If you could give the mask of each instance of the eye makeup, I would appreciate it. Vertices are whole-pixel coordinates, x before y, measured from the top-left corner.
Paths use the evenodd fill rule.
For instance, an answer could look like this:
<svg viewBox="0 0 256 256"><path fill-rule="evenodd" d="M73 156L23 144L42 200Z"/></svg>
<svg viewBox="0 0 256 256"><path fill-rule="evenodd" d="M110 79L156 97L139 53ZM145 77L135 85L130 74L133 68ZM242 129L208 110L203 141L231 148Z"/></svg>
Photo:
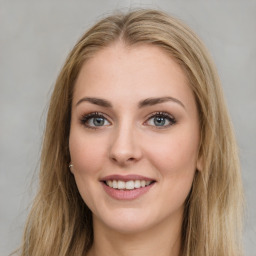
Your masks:
<svg viewBox="0 0 256 256"><path fill-rule="evenodd" d="M164 129L176 124L176 120L173 116L166 112L165 112L157 111L159 112L154 112L149 115L143 125L153 127L157 129ZM103 127L110 126L111 122L105 116L105 115L99 112L93 112L91 113L82 115L80 119L80 123L86 127L84 128L95 129L102 129Z"/></svg>
<svg viewBox="0 0 256 256"><path fill-rule="evenodd" d="M81 117L80 122L83 125L87 128L92 129L99 129L100 127L109 126L111 124L108 120L102 113L96 112L91 112L93 113L86 114Z"/></svg>
<svg viewBox="0 0 256 256"><path fill-rule="evenodd" d="M177 121L176 120L173 116L166 112L155 112L151 114L150 115L149 117L144 124L151 126L155 126L158 129L163 129L175 124L176 124ZM153 120L153 124L152 122ZM149 124L150 123L152 124Z"/></svg>

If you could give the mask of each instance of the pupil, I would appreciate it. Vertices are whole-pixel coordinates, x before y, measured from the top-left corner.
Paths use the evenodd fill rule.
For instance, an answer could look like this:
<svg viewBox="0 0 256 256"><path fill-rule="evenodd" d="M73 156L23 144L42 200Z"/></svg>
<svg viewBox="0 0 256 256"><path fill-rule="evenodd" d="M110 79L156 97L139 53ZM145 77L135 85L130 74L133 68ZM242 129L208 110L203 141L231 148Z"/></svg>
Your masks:
<svg viewBox="0 0 256 256"><path fill-rule="evenodd" d="M93 122L95 126L100 126L104 124L104 119L99 117L98 118L94 118Z"/></svg>
<svg viewBox="0 0 256 256"><path fill-rule="evenodd" d="M156 126L161 126L165 124L165 118L163 117L155 117L154 122Z"/></svg>

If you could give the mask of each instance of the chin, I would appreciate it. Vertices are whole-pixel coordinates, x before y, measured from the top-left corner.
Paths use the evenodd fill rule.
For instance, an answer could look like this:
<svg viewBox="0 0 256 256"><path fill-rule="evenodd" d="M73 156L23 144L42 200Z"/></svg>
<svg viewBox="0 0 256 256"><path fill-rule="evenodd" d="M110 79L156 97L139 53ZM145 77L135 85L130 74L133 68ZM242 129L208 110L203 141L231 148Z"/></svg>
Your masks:
<svg viewBox="0 0 256 256"><path fill-rule="evenodd" d="M153 214L148 214L141 210L135 209L129 209L125 208L127 209L120 209L114 213L107 215L107 214L103 216L100 218L100 222L104 224L108 229L119 233L122 234L131 234L143 232L148 230L157 224L157 217L152 215L155 215ZM99 217L95 216L94 223L95 221L99 221Z"/></svg>
<svg viewBox="0 0 256 256"><path fill-rule="evenodd" d="M149 229L150 227L151 226L146 223L143 223L136 221L137 222L133 221L124 220L113 223L110 223L109 228L112 230L121 234L129 235L130 234L140 233L145 231Z"/></svg>

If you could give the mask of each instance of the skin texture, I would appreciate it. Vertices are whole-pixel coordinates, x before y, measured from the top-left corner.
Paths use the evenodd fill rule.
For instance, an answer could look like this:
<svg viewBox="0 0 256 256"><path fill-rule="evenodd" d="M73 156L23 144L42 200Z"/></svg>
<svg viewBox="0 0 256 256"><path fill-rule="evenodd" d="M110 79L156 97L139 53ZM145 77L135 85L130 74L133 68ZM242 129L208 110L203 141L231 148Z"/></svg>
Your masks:
<svg viewBox="0 0 256 256"><path fill-rule="evenodd" d="M70 137L69 144L74 176L81 196L93 213L94 237L94 244L88 255L178 255L180 248L180 236L184 201L189 193L196 169L200 169L200 161L198 160L199 128L198 114L194 97L183 72L179 65L162 50L155 46L145 45L130 47L118 42L98 52L88 61L83 66L76 82L73 99ZM106 193L100 181L103 177L114 174L124 175L133 174L145 176L156 181L148 192L133 200L115 200ZM99 112L105 117L104 124L93 129L88 127L93 125L93 118L85 124L81 122L84 116L93 112ZM151 115L157 112L166 112L176 121L171 123L165 118L165 126L156 126ZM172 97L179 101L172 100L139 108L138 103L143 100L157 97ZM85 97L92 97L104 99L111 103L112 107L101 106L85 101L79 101Z"/></svg>

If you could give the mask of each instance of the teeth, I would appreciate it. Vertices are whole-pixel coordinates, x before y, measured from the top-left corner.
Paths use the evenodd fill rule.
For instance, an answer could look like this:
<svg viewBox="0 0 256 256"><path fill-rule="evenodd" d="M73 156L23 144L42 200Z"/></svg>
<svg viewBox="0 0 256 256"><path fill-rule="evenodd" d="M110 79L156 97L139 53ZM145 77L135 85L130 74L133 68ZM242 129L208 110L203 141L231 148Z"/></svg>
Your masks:
<svg viewBox="0 0 256 256"><path fill-rule="evenodd" d="M133 189L134 189L134 181L129 181L125 183L125 188L130 190Z"/></svg>
<svg viewBox="0 0 256 256"><path fill-rule="evenodd" d="M135 180L134 185L135 188L140 188L141 186L141 184L139 180Z"/></svg>
<svg viewBox="0 0 256 256"><path fill-rule="evenodd" d="M112 184L113 184L112 187L116 189L117 187L118 189L118 184L116 180L114 180ZM111 186L110 184L109 186Z"/></svg>
<svg viewBox="0 0 256 256"><path fill-rule="evenodd" d="M126 183L123 181L119 181L117 182L118 186L118 189L125 189L126 187Z"/></svg>
<svg viewBox="0 0 256 256"><path fill-rule="evenodd" d="M108 186L113 187L113 182L110 180L109 180L106 182Z"/></svg>
<svg viewBox="0 0 256 256"><path fill-rule="evenodd" d="M121 190L122 189L131 190L147 186L151 184L152 182L153 181L137 180L132 180L125 182L126 181L117 180L119 181L115 180L111 181L112 180L108 180L107 182L106 180L106 184L110 187Z"/></svg>

